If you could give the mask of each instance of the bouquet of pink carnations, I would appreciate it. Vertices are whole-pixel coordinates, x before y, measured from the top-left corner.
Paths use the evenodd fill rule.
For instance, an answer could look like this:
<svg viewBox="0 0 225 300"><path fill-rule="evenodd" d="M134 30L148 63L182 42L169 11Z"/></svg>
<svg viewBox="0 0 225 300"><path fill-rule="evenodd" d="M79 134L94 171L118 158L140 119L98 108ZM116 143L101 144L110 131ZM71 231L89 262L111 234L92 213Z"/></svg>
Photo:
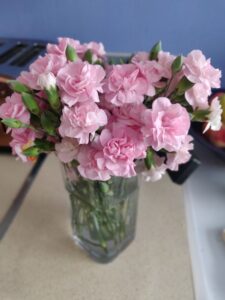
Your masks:
<svg viewBox="0 0 225 300"><path fill-rule="evenodd" d="M160 42L156 44L149 53L145 52L140 52L117 64L107 60L103 45L93 42L81 45L79 41L68 38L59 38L59 44L48 44L46 56L38 58L35 62L30 65L29 71L22 72L16 81L11 81L11 86L14 92L0 108L0 115L12 136L11 146L14 153L24 161L34 158L42 152L55 151L60 160L66 163L76 160L78 164L78 170L83 177L95 180L108 180L111 176L130 177L136 175L135 166L138 160L145 160L147 178L151 180L159 178L166 169L177 170L179 165L188 161L190 157L189 151L193 148L192 139L188 134L190 127L191 121L205 121L209 123L206 127L219 131L221 124L221 109L218 97L209 105L208 100L212 88L219 88L221 72L213 67L200 50L194 50L185 57L179 56L174 56L167 52L162 51Z"/></svg>
<svg viewBox="0 0 225 300"><path fill-rule="evenodd" d="M188 161L190 157L190 151L193 147L191 138L188 134L190 127L191 121L201 121L208 122L207 128L218 130L221 125L221 108L218 97L209 104L208 99L212 88L220 87L221 72L213 67L200 50L194 50L185 57L179 56L174 56L167 52L162 51L160 42L156 44L150 52L138 52L127 59L115 64L107 59L103 45L93 42L81 45L79 41L68 38L59 38L58 44L48 44L46 55L38 58L35 62L30 65L29 71L22 72L16 81L10 81L13 92L12 96L6 98L6 102L0 106L0 115L12 136L11 146L14 153L24 161L32 159L43 152L55 151L61 161L67 163L75 160L78 164L78 170L83 177L94 180L107 181L111 176L130 177L136 174L135 167L139 159L145 161L147 179L154 180L160 178L166 169L177 170L179 165Z"/></svg>
<svg viewBox="0 0 225 300"><path fill-rule="evenodd" d="M109 205L111 198L127 199L128 192L137 184L133 181L127 187L124 178L133 178L140 169L147 179L153 181L160 179L167 169L178 170L179 165L187 162L191 156L190 152L193 148L192 137L188 134L192 120L206 122L206 129L219 130L221 125L221 107L219 98L214 98L210 104L208 100L212 88L220 88L221 71L213 67L200 50L194 50L186 56L175 56L161 50L161 43L157 43L149 52L141 52L116 62L108 58L101 43L92 42L85 44L71 38L59 38L58 44L48 44L46 55L39 58L29 66L29 70L21 73L17 80L9 82L14 93L0 107L0 115L12 136L11 146L14 154L26 162L35 158L42 152L54 152L64 164L71 179L71 169L67 166L73 166L77 171L73 184L76 185L76 192L70 185L72 205L76 207L74 215L77 239L82 240L91 247L96 247L96 240L106 253L114 240L116 246L126 235L127 221L134 223L135 216L130 217L127 202L118 209ZM76 176L80 176L79 185L77 181ZM88 230L89 236L84 237ZM115 178L121 179L116 183Z"/></svg>

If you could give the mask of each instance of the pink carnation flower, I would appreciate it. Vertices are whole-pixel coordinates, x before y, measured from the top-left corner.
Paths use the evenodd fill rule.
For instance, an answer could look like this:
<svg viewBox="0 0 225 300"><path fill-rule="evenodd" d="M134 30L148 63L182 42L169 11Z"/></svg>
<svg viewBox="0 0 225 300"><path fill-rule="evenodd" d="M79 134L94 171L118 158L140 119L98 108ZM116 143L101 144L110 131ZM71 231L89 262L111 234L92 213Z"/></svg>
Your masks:
<svg viewBox="0 0 225 300"><path fill-rule="evenodd" d="M55 144L55 148L57 157L64 163L68 163L72 161L77 158L77 156L79 149L79 145L76 139L65 138L63 139L62 139L61 143L59 143Z"/></svg>
<svg viewBox="0 0 225 300"><path fill-rule="evenodd" d="M84 55L87 50L91 50L92 54L93 54L92 58L93 62L94 62L98 60L103 60L106 54L104 47L102 43L92 42L87 43L83 44L80 44L80 42L81 41L70 38L65 38L62 37L58 38L58 44L48 44L47 47L47 52L53 54L55 54L65 56L66 49L68 45L69 45L74 48L79 58L82 59L84 58Z"/></svg>
<svg viewBox="0 0 225 300"><path fill-rule="evenodd" d="M105 147L107 143L108 150L110 153L110 146L109 146L112 140L112 144L115 140L124 141L128 141L129 145L133 145L129 148L133 151L128 151L126 155L127 155L128 160L131 160L140 158L140 159L145 157L146 155L146 149L147 147L144 141L143 136L141 132L133 129L133 128L116 123L108 124L108 128L104 129L101 133L100 138L99 136L99 141L101 145Z"/></svg>
<svg viewBox="0 0 225 300"><path fill-rule="evenodd" d="M96 104L92 102L85 102L87 103L78 104L70 108L64 107L61 119L61 124L59 128L59 132L62 137L78 138L80 144L87 144L89 141L90 135L94 136L95 132L99 127L104 126L107 122L107 116L104 110L98 108Z"/></svg>
<svg viewBox="0 0 225 300"><path fill-rule="evenodd" d="M176 57L172 55L168 52L160 51L158 54L157 67L160 71L161 78L162 77L170 79L172 75L171 66L175 58ZM149 53L147 52L139 52L133 56L131 61L133 62L131 63L137 63L149 61Z"/></svg>
<svg viewBox="0 0 225 300"><path fill-rule="evenodd" d="M144 104L140 103L142 104L132 104L124 105L120 107L114 107L112 110L113 117L117 123L127 126L130 126L135 129L138 130L143 126L143 122L142 117L144 113L147 109Z"/></svg>
<svg viewBox="0 0 225 300"><path fill-rule="evenodd" d="M196 83L203 83L211 88L219 88L220 86L220 82L221 72L219 69L215 69L211 64L210 59L206 60L205 56L203 54L200 50L192 50L184 60L184 74L191 82Z"/></svg>
<svg viewBox="0 0 225 300"><path fill-rule="evenodd" d="M160 97L153 102L152 110L148 110L144 113L143 117L145 124L142 130L144 135L146 135L148 145L152 146L154 150L158 151L163 148L169 151L175 151L179 149L187 134L190 127L190 119L186 109L179 104L172 104L168 98Z"/></svg>
<svg viewBox="0 0 225 300"><path fill-rule="evenodd" d="M173 62L176 57L168 52L160 51L158 55L158 64L160 65L162 69L161 73L162 77L169 79L172 77L172 72L171 67Z"/></svg>
<svg viewBox="0 0 225 300"><path fill-rule="evenodd" d="M123 65L113 65L108 71L107 77L104 84L105 100L111 103L116 106L121 106L125 104L133 103L137 104L142 102L147 91L148 86L146 80L140 76L139 68L132 64L125 64Z"/></svg>
<svg viewBox="0 0 225 300"><path fill-rule="evenodd" d="M167 153L167 164L166 162L167 168L168 168L173 171L178 171L180 163L181 164L183 164L189 161L191 157L191 153L189 151L193 150L194 147L192 141L193 143L193 139L189 134L184 140L177 152L173 153Z"/></svg>
<svg viewBox="0 0 225 300"><path fill-rule="evenodd" d="M29 68L29 72L25 71L21 72L20 76L17 79L22 83L28 86L33 89L39 89L43 88L39 85L38 79L40 75L45 74L52 73L56 76L58 72L66 63L66 59L65 57L53 54L48 54L43 57L39 57L35 62L31 64Z"/></svg>
<svg viewBox="0 0 225 300"><path fill-rule="evenodd" d="M134 170L135 165L134 160L135 155L134 150L135 152L135 146L133 142L128 138L124 136L118 137L113 136L111 132L107 129L104 129L101 134L100 139L101 146L103 147L104 161L106 167L110 172L110 174L114 176L127 177L131 177L136 175L135 168Z"/></svg>
<svg viewBox="0 0 225 300"><path fill-rule="evenodd" d="M112 176L130 177L136 175L134 168L135 166L134 159L140 159L146 157L146 146L140 133L128 127L116 124L112 124L110 129L104 129L101 134L99 138L99 144L102 151L104 155L105 165L108 170L110 170Z"/></svg>
<svg viewBox="0 0 225 300"><path fill-rule="evenodd" d="M0 107L0 118L4 119L9 118L17 119L26 124L29 124L30 119L30 115L22 101L22 99L20 95L16 93L13 93L12 95L6 98L5 103L3 103Z"/></svg>
<svg viewBox="0 0 225 300"><path fill-rule="evenodd" d="M32 74L31 72L26 71L22 71L17 79L19 81L27 86L32 89L38 89L40 88L37 82L38 80L38 76L36 74Z"/></svg>
<svg viewBox="0 0 225 300"><path fill-rule="evenodd" d="M13 129L12 132L12 140L10 143L10 145L12 149L13 154L20 158L23 162L25 162L29 161L29 158L23 154L23 150L32 146L35 139L35 134L31 129L27 128L25 129Z"/></svg>
<svg viewBox="0 0 225 300"><path fill-rule="evenodd" d="M149 53L147 52L142 51L144 52L138 52L132 57L131 62L135 64L135 63L139 63L143 61L148 61L149 59Z"/></svg>
<svg viewBox="0 0 225 300"><path fill-rule="evenodd" d="M134 159L144 158L146 155L146 147L141 134L130 128L116 124L111 124L110 129L104 129L98 137L97 136L91 146L82 146L78 156L79 165L78 169L81 175L87 178L95 180L97 179L102 180L108 180L112 176L131 177L136 175Z"/></svg>
<svg viewBox="0 0 225 300"><path fill-rule="evenodd" d="M136 65L139 69L141 77L145 80L147 84L145 92L145 95L150 96L154 96L155 94L155 87L160 86L162 85L159 82L160 80L163 76L163 70L161 66L157 62L153 60L154 61L143 61L141 62L136 64Z"/></svg>
<svg viewBox="0 0 225 300"><path fill-rule="evenodd" d="M57 75L58 71L66 64L66 59L63 57L58 55L52 54L48 54L43 57L39 57L35 62L30 65L29 70L30 70L32 74L37 74L39 75L43 73L52 73L55 75Z"/></svg>
<svg viewBox="0 0 225 300"><path fill-rule="evenodd" d="M83 53L84 49L85 48L81 45L79 40L71 39L73 38L67 38L61 37L59 38L58 39L58 44L47 44L47 52L51 54L55 54L64 56L66 51L66 49L68 45L74 48L77 53L77 54L82 53Z"/></svg>
<svg viewBox="0 0 225 300"><path fill-rule="evenodd" d="M203 83L196 83L192 88L188 89L185 93L185 97L189 104L195 109L197 108L202 109L207 109L209 106L208 100L208 96L211 94L211 90L208 85L206 85Z"/></svg>
<svg viewBox="0 0 225 300"><path fill-rule="evenodd" d="M98 180L105 181L110 179L111 175L110 176L110 171L106 168L105 164L105 160L102 152L95 148L89 145L82 145L79 152L77 159L80 165L78 166L78 170L81 176L88 179L93 180Z"/></svg>
<svg viewBox="0 0 225 300"><path fill-rule="evenodd" d="M83 102L92 100L95 102L99 102L99 97L98 92L101 93L102 91L102 81L105 76L105 71L101 66L97 65L92 65L86 62L79 62L75 63L70 63L60 70L57 77L57 82L59 87L61 91L62 101L69 106L72 106L78 102Z"/></svg>

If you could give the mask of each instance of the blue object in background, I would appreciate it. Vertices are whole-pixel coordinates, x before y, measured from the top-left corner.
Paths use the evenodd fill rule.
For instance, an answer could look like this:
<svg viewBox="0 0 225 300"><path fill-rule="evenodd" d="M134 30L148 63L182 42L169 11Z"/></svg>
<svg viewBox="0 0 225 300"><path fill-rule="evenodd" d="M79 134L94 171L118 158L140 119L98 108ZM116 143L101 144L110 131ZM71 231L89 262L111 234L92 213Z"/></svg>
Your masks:
<svg viewBox="0 0 225 300"><path fill-rule="evenodd" d="M127 52L131 52L139 50L148 50L157 40L162 40L163 44L165 50L178 54L186 54L192 49L201 48L207 57L211 57L214 65L225 71L225 0L208 1L204 0L165 0L163 1L139 0L38 0L34 1L30 0L0 0L0 36L5 37L12 37L35 38L49 40L54 40L59 36L68 36L79 39L83 42L94 40L103 42L107 51Z"/></svg>

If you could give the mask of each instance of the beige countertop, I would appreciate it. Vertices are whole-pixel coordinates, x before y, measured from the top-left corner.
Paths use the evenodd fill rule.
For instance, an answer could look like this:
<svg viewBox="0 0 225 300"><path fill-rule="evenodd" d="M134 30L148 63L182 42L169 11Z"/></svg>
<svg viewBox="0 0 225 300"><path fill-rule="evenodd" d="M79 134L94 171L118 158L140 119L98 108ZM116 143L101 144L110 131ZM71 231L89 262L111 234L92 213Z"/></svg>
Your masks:
<svg viewBox="0 0 225 300"><path fill-rule="evenodd" d="M136 240L114 261L106 265L102 265L94 262L76 246L72 243L69 213L69 200L63 185L59 164L54 156L50 156L44 164L15 220L4 238L0 243L0 300L7 300L98 300L193 300L191 273L184 212L182 188L170 182L167 176L155 184L147 183L142 185L139 203L139 210ZM29 169L29 166L23 164L8 156L0 156L0 217L1 219Z"/></svg>

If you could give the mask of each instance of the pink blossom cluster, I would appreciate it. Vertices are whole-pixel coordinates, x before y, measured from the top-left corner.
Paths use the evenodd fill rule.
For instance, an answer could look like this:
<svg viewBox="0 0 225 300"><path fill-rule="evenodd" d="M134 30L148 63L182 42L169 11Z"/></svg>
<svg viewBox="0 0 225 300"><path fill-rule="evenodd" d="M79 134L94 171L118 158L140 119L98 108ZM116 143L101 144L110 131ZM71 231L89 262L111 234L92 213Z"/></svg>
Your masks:
<svg viewBox="0 0 225 300"><path fill-rule="evenodd" d="M58 44L48 44L46 55L39 58L29 66L29 70L21 73L17 80L26 87L36 102L40 110L36 116L42 120L42 114L47 111L54 115L58 122L53 136L44 126L36 128L31 117L33 113L28 105L23 100L23 94L16 90L0 107L0 118L18 120L24 124L23 128L12 128L11 133L12 137L11 146L15 155L26 161L30 158L24 154L24 150L35 147L37 139L53 143L58 158L64 163L69 163L75 160L78 164L78 170L81 176L93 180L109 180L111 176L128 177L135 176L137 172L137 162L148 160L151 152L151 160L146 163L146 168L143 173L147 180L154 181L160 179L167 169L177 171L180 164L186 163L191 157L190 151L193 149L192 138L189 133L192 118L197 110L208 109L205 121L213 125L217 131L220 125L219 113L221 113L218 99L211 106L207 100L212 88L219 87L220 83L221 72L213 67L209 59L207 60L200 50L194 50L185 57L178 71L174 71L173 67L176 57L167 52L159 51L155 59L150 59L148 52L140 52L131 57L127 63L110 65L107 60L103 44L94 42L82 44L77 40L69 38L58 38ZM179 84L184 77L191 83L190 87L182 92L187 105L180 101L180 94ZM56 112L50 101L53 92L60 103ZM68 58L68 45L72 48L75 55L73 59Z"/></svg>
<svg viewBox="0 0 225 300"><path fill-rule="evenodd" d="M184 75L192 82L196 84L184 94L189 104L194 108L207 109L209 106L208 102L208 98L211 93L211 88L220 88L220 82L221 72L219 69L215 69L211 64L210 59L206 60L205 56L203 54L200 50L194 50L185 58L184 71L183 69Z"/></svg>

